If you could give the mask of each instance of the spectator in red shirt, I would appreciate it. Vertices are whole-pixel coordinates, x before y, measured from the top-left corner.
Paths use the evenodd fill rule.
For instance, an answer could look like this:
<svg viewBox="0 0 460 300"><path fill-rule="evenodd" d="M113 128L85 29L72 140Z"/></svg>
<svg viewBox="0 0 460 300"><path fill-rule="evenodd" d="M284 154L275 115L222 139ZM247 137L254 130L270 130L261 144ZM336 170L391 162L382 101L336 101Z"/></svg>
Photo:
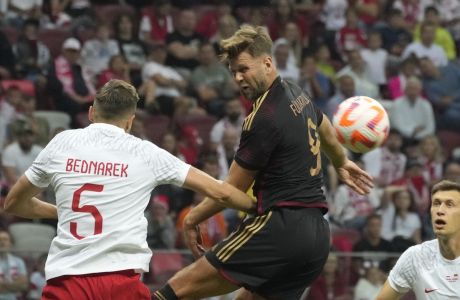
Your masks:
<svg viewBox="0 0 460 300"><path fill-rule="evenodd" d="M140 28L141 39L147 43L158 42L165 42L167 34L172 33L174 29L173 19L171 15L171 5L169 0L156 0L158 1L153 1L154 5L153 7L147 7L143 10Z"/></svg>
<svg viewBox="0 0 460 300"><path fill-rule="evenodd" d="M359 49L366 46L366 37L365 33L362 29L358 27L358 20L357 15L355 9L349 8L346 13L346 23L344 27L338 32L337 37L337 44L339 51L343 54L348 51L355 50Z"/></svg>
<svg viewBox="0 0 460 300"><path fill-rule="evenodd" d="M207 39L209 39L214 36L217 32L219 28L219 21L223 16L231 15L232 9L231 5L230 5L228 0L218 0L216 4L216 9L211 10L204 14L199 20L196 29L197 32Z"/></svg>

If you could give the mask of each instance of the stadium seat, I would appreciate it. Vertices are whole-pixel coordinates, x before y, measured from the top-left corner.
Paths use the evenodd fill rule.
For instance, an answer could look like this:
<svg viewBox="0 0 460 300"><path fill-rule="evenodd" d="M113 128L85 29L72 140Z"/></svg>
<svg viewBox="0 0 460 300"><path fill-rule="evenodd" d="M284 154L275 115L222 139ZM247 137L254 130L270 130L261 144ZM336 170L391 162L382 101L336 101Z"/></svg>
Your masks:
<svg viewBox="0 0 460 300"><path fill-rule="evenodd" d="M32 81L26 80L2 80L1 83L2 90L6 91L9 87L13 86L17 86L22 92L23 93L29 96L35 96L36 92L35 87Z"/></svg>
<svg viewBox="0 0 460 300"><path fill-rule="evenodd" d="M216 118L210 115L190 115L185 117L178 121L178 125L182 128L186 126L191 126L197 129L200 137L203 141L203 145L206 146L209 144L210 132L217 120Z"/></svg>
<svg viewBox="0 0 460 300"><path fill-rule="evenodd" d="M18 222L20 223L14 223L9 226L9 231L11 235L14 242L13 250L24 256L37 258L44 253L48 253L50 245L52 241L56 234L55 230L52 226L44 224L28 223Z"/></svg>
<svg viewBox="0 0 460 300"><path fill-rule="evenodd" d="M145 134L146 134L149 140L158 145L161 143L161 139L163 134L169 129L171 123L169 117L161 115L153 115L145 118L143 122L145 130Z"/></svg>
<svg viewBox="0 0 460 300"><path fill-rule="evenodd" d="M49 49L52 57L55 58L60 55L62 46L62 44L67 38L71 37L71 33L69 30L61 29L43 29L39 31L39 40L43 42Z"/></svg>
<svg viewBox="0 0 460 300"><path fill-rule="evenodd" d="M444 130L440 130L436 133L440 141L443 151L444 149L444 154L447 159L451 158L453 153L453 149L460 147L460 133L452 131Z"/></svg>
<svg viewBox="0 0 460 300"><path fill-rule="evenodd" d="M69 115L67 113L56 111L36 111L35 113L34 111L34 116L43 118L47 120L50 127L50 132L52 132L57 128L61 127L65 129L71 128L70 127L71 119Z"/></svg>
<svg viewBox="0 0 460 300"><path fill-rule="evenodd" d="M175 273L183 268L187 263L184 261L183 256L180 252L176 252L164 251L166 252L159 251L155 251L152 257L150 274L152 275L152 282L156 285L162 285L166 283L168 279L172 277Z"/></svg>

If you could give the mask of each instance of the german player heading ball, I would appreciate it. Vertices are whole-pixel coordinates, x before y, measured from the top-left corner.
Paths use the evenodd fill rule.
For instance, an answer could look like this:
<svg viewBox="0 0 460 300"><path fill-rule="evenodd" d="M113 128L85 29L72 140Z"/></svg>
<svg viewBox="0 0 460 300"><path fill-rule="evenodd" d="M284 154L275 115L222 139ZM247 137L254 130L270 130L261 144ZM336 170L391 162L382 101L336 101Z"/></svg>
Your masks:
<svg viewBox="0 0 460 300"><path fill-rule="evenodd" d="M353 152L362 153L368 152L380 146L387 138L390 127L388 115L385 109L377 100L364 96L356 96L347 99L340 104L333 117L333 124L339 141L348 149Z"/></svg>

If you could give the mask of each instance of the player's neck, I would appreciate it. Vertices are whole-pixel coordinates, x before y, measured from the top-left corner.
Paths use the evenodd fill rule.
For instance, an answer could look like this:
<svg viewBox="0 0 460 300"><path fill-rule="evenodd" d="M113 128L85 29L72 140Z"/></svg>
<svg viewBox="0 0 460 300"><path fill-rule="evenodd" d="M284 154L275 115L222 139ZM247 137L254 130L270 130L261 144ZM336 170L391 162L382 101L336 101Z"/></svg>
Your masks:
<svg viewBox="0 0 460 300"><path fill-rule="evenodd" d="M441 254L443 257L449 260L453 260L460 256L460 235L455 235L457 236L445 237L438 237L439 246Z"/></svg>

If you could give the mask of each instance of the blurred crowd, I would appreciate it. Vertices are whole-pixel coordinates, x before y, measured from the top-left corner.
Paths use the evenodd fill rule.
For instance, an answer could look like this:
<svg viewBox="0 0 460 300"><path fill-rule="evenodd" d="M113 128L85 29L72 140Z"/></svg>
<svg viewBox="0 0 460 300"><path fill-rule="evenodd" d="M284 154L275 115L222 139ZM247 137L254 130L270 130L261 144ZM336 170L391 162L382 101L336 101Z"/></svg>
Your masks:
<svg viewBox="0 0 460 300"><path fill-rule="evenodd" d="M227 67L219 59L219 42L233 34L242 23L265 26L273 39L273 59L281 77L297 82L330 119L341 101L356 95L365 95L379 100L388 111L392 128L385 145L364 155L349 154L375 178L376 187L368 196L361 196L339 182L333 168L324 160L325 187L330 205L329 218L332 230L332 251L401 253L410 246L433 237L429 217L430 187L441 179L460 180L460 0L259 0L255 1L203 0L143 0L96 1L80 0L0 0L0 180L3 198L14 182L27 169L43 147L61 130L88 126L87 111L98 88L113 78L128 81L136 87L141 98L132 134L140 138L150 140L186 162L197 166L215 178L224 179L238 145L243 121L252 104L241 96ZM183 249L181 225L187 212L204 197L173 186L160 186L155 191L145 215L149 223L147 240L152 249ZM324 273L312 289L312 299L371 299L391 264L388 260L351 260L350 274L341 279L337 270L338 258L332 255ZM210 247L234 229L243 216L237 212L227 210L201 224L204 245ZM0 213L0 227L7 229L10 224L23 221ZM0 299L15 299L15 295L0 289ZM51 202L55 201L52 192L44 191L43 198ZM0 280L17 278L17 270ZM0 254L0 266L9 257ZM358 286L354 293L344 286Z"/></svg>

